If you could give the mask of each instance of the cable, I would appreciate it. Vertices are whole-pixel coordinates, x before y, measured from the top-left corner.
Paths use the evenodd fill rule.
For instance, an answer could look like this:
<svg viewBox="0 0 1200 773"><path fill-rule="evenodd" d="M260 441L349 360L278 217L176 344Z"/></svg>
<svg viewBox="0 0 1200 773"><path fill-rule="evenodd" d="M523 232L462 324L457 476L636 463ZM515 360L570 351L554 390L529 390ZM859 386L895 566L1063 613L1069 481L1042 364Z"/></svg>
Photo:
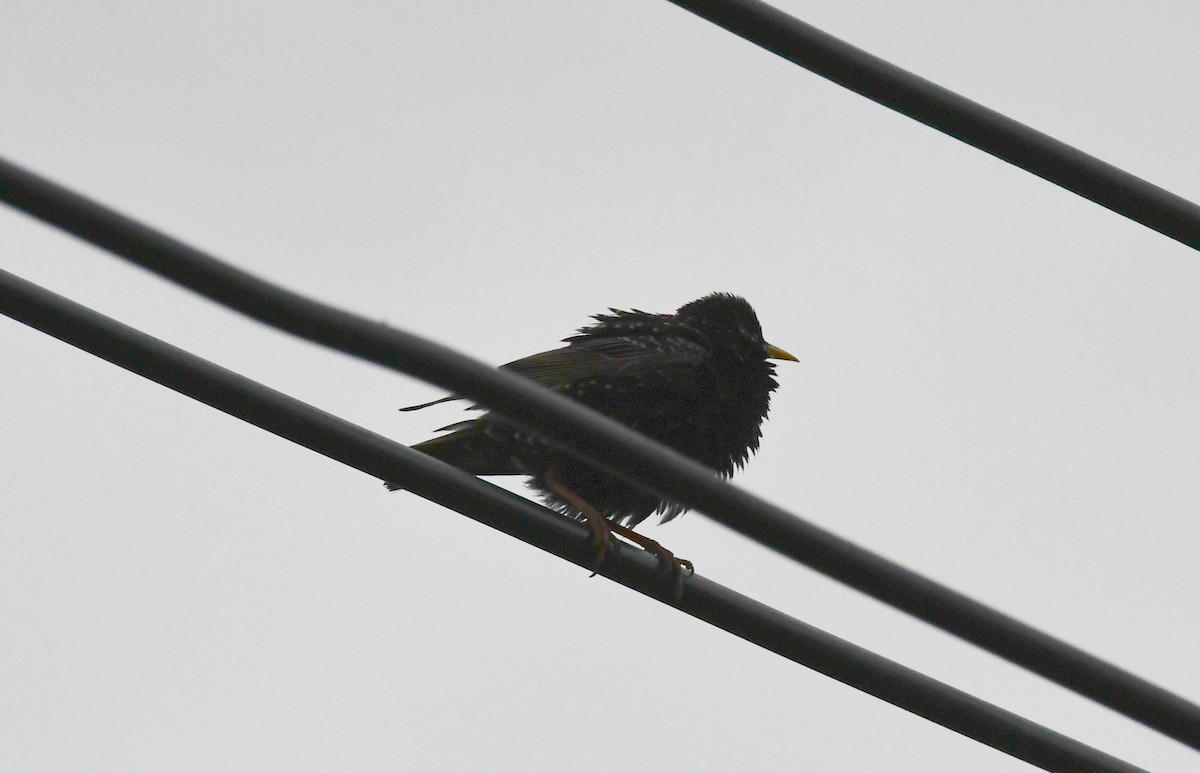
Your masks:
<svg viewBox="0 0 1200 773"><path fill-rule="evenodd" d="M758 0L668 0L674 4L835 83L1034 174L1195 249L1200 249L1200 206L1040 132L855 47Z"/></svg>
<svg viewBox="0 0 1200 773"><path fill-rule="evenodd" d="M566 442L583 457L630 480L637 480L670 498L685 502L734 530L766 546L1196 748L1200 748L1200 706L789 513L723 481L698 464L578 404L515 375L495 369L445 347L280 288L12 164L0 158L0 200L255 319L329 347L419 377L496 410L537 433Z"/></svg>
<svg viewBox="0 0 1200 773"><path fill-rule="evenodd" d="M409 490L579 565L588 567L594 558L587 528L528 500L175 347L13 275L0 270L0 313L217 409L378 478L396 479L398 471ZM1046 770L1133 772L1141 769L852 644L697 575L684 578L684 594L675 604L684 612L874 696ZM673 598L672 587L648 553L616 544L600 573L654 599Z"/></svg>

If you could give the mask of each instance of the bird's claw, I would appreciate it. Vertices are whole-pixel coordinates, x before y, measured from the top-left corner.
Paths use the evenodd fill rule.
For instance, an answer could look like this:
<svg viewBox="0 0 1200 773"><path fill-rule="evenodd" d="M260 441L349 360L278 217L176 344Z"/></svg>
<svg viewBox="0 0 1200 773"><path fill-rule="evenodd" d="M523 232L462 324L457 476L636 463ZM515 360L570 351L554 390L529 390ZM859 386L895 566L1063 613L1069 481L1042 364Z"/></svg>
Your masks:
<svg viewBox="0 0 1200 773"><path fill-rule="evenodd" d="M660 565L667 573L672 582L674 589L674 595L677 601L682 598L684 580L695 573L693 564L690 560L678 558L669 550L656 541L642 535L618 523L609 523L611 531L631 541L656 557Z"/></svg>
<svg viewBox="0 0 1200 773"><path fill-rule="evenodd" d="M590 567L592 571L589 577L593 577L598 574L611 548L612 538L612 532L607 523L604 519L589 519L588 523L591 532L588 539L592 546L594 558Z"/></svg>
<svg viewBox="0 0 1200 773"><path fill-rule="evenodd" d="M610 521L582 497L558 480L552 469L543 474L546 485L574 507L582 514L590 532L588 539L592 545L595 558L590 567L592 571L590 578L598 574L610 550L614 534L624 538L655 556L673 581L676 600L682 598L684 579L694 574L694 564L686 559L680 559L657 542L644 536L621 524L618 520Z"/></svg>
<svg viewBox="0 0 1200 773"><path fill-rule="evenodd" d="M665 568L672 582L675 600L682 599L685 579L695 574L694 565L690 560L678 558L668 550L659 546L661 553L656 553L661 565Z"/></svg>

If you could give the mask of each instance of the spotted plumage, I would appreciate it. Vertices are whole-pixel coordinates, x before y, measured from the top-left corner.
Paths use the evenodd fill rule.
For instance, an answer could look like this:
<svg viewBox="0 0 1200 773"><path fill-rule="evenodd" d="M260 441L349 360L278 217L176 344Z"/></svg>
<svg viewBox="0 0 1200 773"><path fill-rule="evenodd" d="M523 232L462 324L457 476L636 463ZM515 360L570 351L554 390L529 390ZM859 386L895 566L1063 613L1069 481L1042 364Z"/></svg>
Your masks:
<svg viewBox="0 0 1200 773"><path fill-rule="evenodd" d="M755 311L742 297L716 292L685 305L672 315L610 309L564 342L568 345L509 363L501 367L587 405L687 455L724 477L732 475L759 446L761 425L768 412L770 393L778 386L770 359L796 359L765 342ZM686 511L683 505L630 485L552 447L541 438L524 433L491 411L479 417L443 428L448 434L417 444L413 448L477 475L523 475L549 506L575 517L584 517L579 500L594 508L603 518L632 527L657 512L665 522Z"/></svg>

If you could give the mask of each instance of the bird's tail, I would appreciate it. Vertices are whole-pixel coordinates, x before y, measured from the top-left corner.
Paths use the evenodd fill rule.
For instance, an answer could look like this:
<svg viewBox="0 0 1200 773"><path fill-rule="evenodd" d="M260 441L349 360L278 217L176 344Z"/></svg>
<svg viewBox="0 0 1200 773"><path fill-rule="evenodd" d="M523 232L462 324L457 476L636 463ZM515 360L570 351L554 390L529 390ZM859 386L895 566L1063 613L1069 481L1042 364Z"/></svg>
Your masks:
<svg viewBox="0 0 1200 773"><path fill-rule="evenodd" d="M447 434L413 445L413 449L475 475L513 475L526 474L517 461L503 451L502 446L486 433L479 420L469 420L442 428ZM391 491L400 490L403 486L393 482L385 482L385 486Z"/></svg>
<svg viewBox="0 0 1200 773"><path fill-rule="evenodd" d="M411 447L421 452L476 475L512 475L524 473L515 460L503 450L503 446L487 433L481 420L468 420L441 428L449 433L417 444Z"/></svg>
<svg viewBox="0 0 1200 773"><path fill-rule="evenodd" d="M424 403L399 408L398 410L402 412L408 412L420 410L437 404L461 399L461 397L456 395L450 395Z"/></svg>

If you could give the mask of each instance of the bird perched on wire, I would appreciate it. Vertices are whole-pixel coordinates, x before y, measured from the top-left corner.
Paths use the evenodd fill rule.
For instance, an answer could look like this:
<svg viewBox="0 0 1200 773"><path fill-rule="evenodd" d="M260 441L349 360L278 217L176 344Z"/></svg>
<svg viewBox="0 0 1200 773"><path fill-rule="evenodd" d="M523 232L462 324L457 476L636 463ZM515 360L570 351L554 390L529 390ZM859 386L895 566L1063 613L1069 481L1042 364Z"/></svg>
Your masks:
<svg viewBox="0 0 1200 773"><path fill-rule="evenodd" d="M671 315L612 309L564 340L567 346L534 355L500 366L590 407L690 457L724 477L729 477L757 450L772 391L778 386L772 359L796 361L796 357L766 342L754 310L745 299L728 293L714 293L684 305ZM601 563L614 532L654 553L677 574L692 565L631 529L656 512L664 523L684 512L687 506L632 485L507 422L503 416L490 411L477 418L441 428L449 433L418 444L413 448L476 475L523 475L551 508L587 522ZM459 397L452 396L400 410L416 410Z"/></svg>

